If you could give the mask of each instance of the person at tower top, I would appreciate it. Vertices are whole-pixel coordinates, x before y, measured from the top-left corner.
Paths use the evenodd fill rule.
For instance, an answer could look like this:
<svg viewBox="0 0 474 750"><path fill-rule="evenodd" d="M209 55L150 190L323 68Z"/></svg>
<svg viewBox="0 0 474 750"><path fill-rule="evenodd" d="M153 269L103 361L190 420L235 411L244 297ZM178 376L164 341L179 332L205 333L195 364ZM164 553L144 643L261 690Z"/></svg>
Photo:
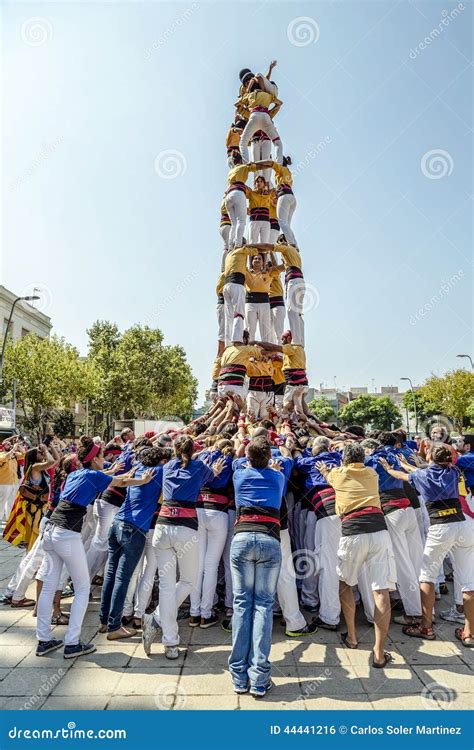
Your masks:
<svg viewBox="0 0 474 750"><path fill-rule="evenodd" d="M257 82L260 89L275 96L278 96L278 88L275 82L270 80L273 69L277 66L277 61L275 60L270 63L267 73L264 77L261 73L254 74L249 68L245 68L240 71L239 76L241 83L239 93L239 97L243 95L248 89L251 83Z"/></svg>

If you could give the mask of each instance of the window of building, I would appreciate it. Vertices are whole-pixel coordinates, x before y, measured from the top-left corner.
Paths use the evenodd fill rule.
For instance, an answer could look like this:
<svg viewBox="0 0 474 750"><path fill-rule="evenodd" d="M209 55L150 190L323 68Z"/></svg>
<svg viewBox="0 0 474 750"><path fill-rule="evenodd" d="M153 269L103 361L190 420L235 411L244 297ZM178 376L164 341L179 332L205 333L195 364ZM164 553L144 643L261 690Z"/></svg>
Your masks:
<svg viewBox="0 0 474 750"><path fill-rule="evenodd" d="M21 332L21 338L23 338L29 334L31 332L27 329L22 327Z"/></svg>

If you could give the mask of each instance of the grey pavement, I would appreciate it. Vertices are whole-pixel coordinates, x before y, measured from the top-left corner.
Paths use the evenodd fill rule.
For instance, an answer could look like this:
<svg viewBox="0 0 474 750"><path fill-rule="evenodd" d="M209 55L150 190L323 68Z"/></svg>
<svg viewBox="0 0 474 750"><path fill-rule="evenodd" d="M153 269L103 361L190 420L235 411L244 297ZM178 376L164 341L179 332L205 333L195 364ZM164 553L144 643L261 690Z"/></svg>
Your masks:
<svg viewBox="0 0 474 750"><path fill-rule="evenodd" d="M436 618L437 641L426 641L405 637L400 626L392 623L387 647L394 656L394 663L382 671L368 666L373 629L361 620L359 630L360 649L348 650L341 645L339 633L320 631L308 638L286 639L279 619L275 619L271 656L275 689L262 701L248 695L238 696L233 693L227 667L231 637L218 626L205 630L189 628L185 623L180 623L181 651L178 661L165 660L162 644L153 644L151 657L145 657L139 635L126 641L108 642L105 635L97 633L99 600L95 598L90 604L83 626L82 639L93 639L97 652L76 660L64 660L61 650L41 659L35 656L35 619L30 611L0 605L0 708L29 710L68 709L197 709L276 709L352 709L375 710L379 709L430 710L473 709L474 705L474 651L464 648L454 637L455 625ZM4 589L23 553L2 541L0 545L0 592ZM437 603L437 611L451 605L451 594ZM62 638L65 627L56 626L54 636ZM68 612L72 599L63 601L63 611ZM27 594L34 598L34 585Z"/></svg>

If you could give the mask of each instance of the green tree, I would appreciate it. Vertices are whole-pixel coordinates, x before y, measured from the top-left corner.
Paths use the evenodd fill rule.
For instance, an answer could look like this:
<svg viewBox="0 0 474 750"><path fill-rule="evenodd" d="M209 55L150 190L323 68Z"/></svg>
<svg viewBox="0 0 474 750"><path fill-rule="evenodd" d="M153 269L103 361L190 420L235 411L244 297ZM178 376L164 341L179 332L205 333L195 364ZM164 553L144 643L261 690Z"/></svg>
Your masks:
<svg viewBox="0 0 474 750"><path fill-rule="evenodd" d="M197 383L181 346L164 346L162 331L145 326L135 325L121 335L116 325L105 321L97 321L88 332L90 340L89 353L90 359L101 374L101 383L99 391L92 401L91 407L95 414L109 415L113 418L124 416L128 418L158 418L171 414L186 420L190 419L197 394Z"/></svg>
<svg viewBox="0 0 474 750"><path fill-rule="evenodd" d="M56 410L70 410L73 403L92 395L96 386L96 375L90 363L80 360L78 351L61 338L54 336L50 339L42 339L30 334L21 339L8 342L5 356L4 375L5 385L10 389L15 379L17 402L23 413L21 420L25 429L33 432L38 441L44 437L48 423L54 416Z"/></svg>
<svg viewBox="0 0 474 750"><path fill-rule="evenodd" d="M311 412L319 419L324 422L335 419L336 418L336 414L332 406L325 396L319 398L313 399L308 405Z"/></svg>
<svg viewBox="0 0 474 750"><path fill-rule="evenodd" d="M468 415L474 396L474 373L460 369L450 371L443 377L432 375L419 390L426 405L431 409L433 414L438 413L447 417L452 420L457 430L462 431L464 418Z"/></svg>
<svg viewBox="0 0 474 750"><path fill-rule="evenodd" d="M69 410L62 410L57 412L54 416L53 426L54 434L61 438L73 436L75 431L75 421L73 412Z"/></svg>
<svg viewBox="0 0 474 750"><path fill-rule="evenodd" d="M378 398L370 395L363 394L347 404L341 410L340 415L340 419L344 425L357 424L363 426L370 424L376 429L391 429L400 426L402 422L401 414L398 408L388 396Z"/></svg>
<svg viewBox="0 0 474 750"><path fill-rule="evenodd" d="M420 423L432 416L436 413L436 409L431 408L429 404L427 404L420 389L417 389L413 394L410 390L404 393L402 401L403 407L408 410L409 413L414 415L414 401L416 406L418 421Z"/></svg>

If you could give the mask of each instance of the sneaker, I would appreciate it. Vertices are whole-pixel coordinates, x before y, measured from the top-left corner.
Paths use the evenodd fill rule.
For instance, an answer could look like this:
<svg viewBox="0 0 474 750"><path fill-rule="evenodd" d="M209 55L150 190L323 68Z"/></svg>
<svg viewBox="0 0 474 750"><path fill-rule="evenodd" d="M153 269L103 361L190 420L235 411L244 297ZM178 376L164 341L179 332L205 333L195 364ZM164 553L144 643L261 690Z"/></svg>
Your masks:
<svg viewBox="0 0 474 750"><path fill-rule="evenodd" d="M231 608L226 608L225 613L225 617L228 619L232 618L233 614L233 609Z"/></svg>
<svg viewBox="0 0 474 750"><path fill-rule="evenodd" d="M302 607L307 611L311 613L315 613L319 611L319 606L313 605L309 605L302 603Z"/></svg>
<svg viewBox="0 0 474 750"><path fill-rule="evenodd" d="M232 619L230 618L228 619L224 619L221 624L222 629L227 632L232 632Z"/></svg>
<svg viewBox="0 0 474 750"><path fill-rule="evenodd" d="M241 685L237 684L233 684L233 691L238 694L245 694L249 692L249 684L245 685L241 684Z"/></svg>
<svg viewBox="0 0 474 750"><path fill-rule="evenodd" d="M318 628L329 630L332 631L336 631L338 626L334 624L331 624L327 623L318 616L313 621L314 625L315 623Z"/></svg>
<svg viewBox="0 0 474 750"><path fill-rule="evenodd" d="M189 621L189 627L193 627L191 628L198 627L201 623L201 617L199 616L191 616L190 620Z"/></svg>
<svg viewBox="0 0 474 750"><path fill-rule="evenodd" d="M315 619L302 628L294 631L286 630L285 633L286 636L291 638L292 637L297 638L297 637L309 635L314 633L318 630L318 626Z"/></svg>
<svg viewBox="0 0 474 750"><path fill-rule="evenodd" d="M92 653L96 651L96 646L90 642L86 644L79 642L78 644L72 645L66 645L64 649L64 658L69 659L78 657L86 655Z"/></svg>
<svg viewBox="0 0 474 750"><path fill-rule="evenodd" d="M274 684L271 680L264 686L250 686L250 694L255 697L260 698L265 696L269 692L274 688Z"/></svg>
<svg viewBox="0 0 474 750"><path fill-rule="evenodd" d="M465 621L465 617L464 613L458 611L454 605L450 609L441 611L440 614L441 619L445 620L445 621L458 623L463 625Z"/></svg>
<svg viewBox="0 0 474 750"><path fill-rule="evenodd" d="M4 595L0 596L0 604L10 605L12 602L12 595L6 594L2 594Z"/></svg>
<svg viewBox="0 0 474 750"><path fill-rule="evenodd" d="M151 649L151 644L156 640L158 633L159 629L154 620L153 615L149 614L144 614L142 621L142 642L144 650L146 655L150 655Z"/></svg>
<svg viewBox="0 0 474 750"><path fill-rule="evenodd" d="M179 650L178 646L167 646L165 649L165 658L173 660L179 658Z"/></svg>
<svg viewBox="0 0 474 750"><path fill-rule="evenodd" d="M47 641L39 641L36 650L36 656L43 656L62 647L64 641L56 639L54 639Z"/></svg>
<svg viewBox="0 0 474 750"><path fill-rule="evenodd" d="M215 625L219 622L219 618L215 615L211 615L211 617L207 618L201 618L200 624L200 628L203 629L209 628Z"/></svg>
<svg viewBox="0 0 474 750"><path fill-rule="evenodd" d="M72 582L67 586L65 587L61 593L61 599L68 598L74 596L74 588Z"/></svg>

